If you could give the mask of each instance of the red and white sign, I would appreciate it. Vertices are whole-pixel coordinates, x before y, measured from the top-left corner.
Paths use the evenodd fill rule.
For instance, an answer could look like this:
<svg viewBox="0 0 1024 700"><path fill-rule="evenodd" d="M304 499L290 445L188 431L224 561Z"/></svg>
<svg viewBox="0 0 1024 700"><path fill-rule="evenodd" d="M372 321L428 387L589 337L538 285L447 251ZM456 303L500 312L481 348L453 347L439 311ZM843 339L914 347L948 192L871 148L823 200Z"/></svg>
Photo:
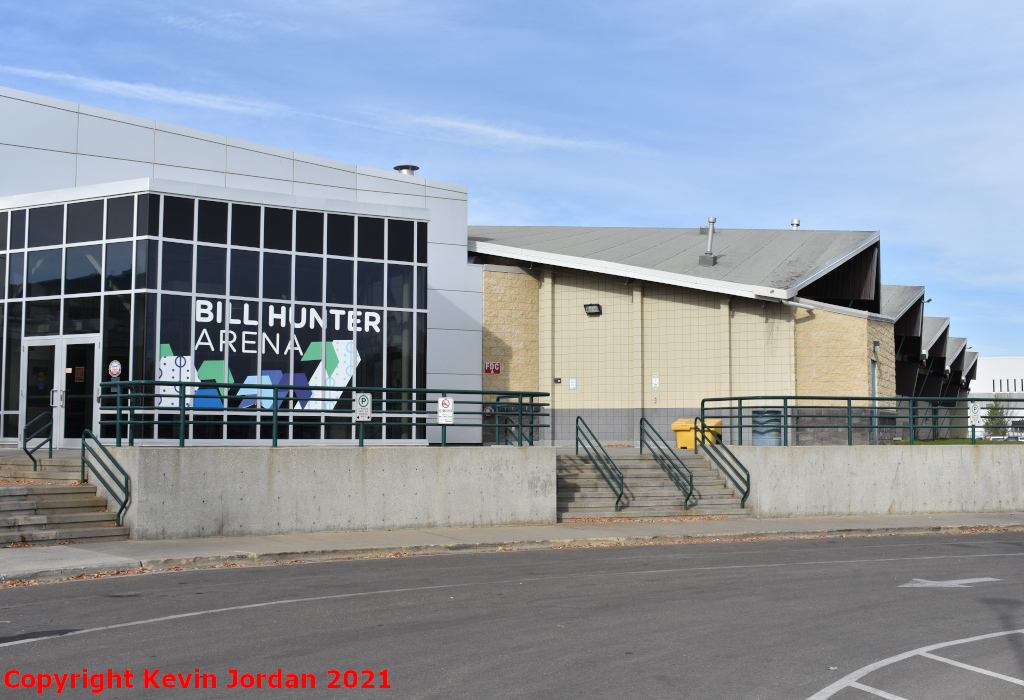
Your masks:
<svg viewBox="0 0 1024 700"><path fill-rule="evenodd" d="M443 397L438 399L437 419L439 425L450 425L454 424L454 402L452 398L448 397Z"/></svg>
<svg viewBox="0 0 1024 700"><path fill-rule="evenodd" d="M484 362L484 374L501 374L501 362Z"/></svg>

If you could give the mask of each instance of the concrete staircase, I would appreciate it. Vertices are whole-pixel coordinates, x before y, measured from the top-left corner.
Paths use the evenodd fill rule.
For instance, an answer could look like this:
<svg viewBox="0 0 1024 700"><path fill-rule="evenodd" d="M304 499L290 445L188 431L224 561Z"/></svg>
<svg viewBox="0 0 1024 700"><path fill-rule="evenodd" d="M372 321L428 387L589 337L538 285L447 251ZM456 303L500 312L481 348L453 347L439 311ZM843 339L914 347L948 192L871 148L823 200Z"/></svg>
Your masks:
<svg viewBox="0 0 1024 700"><path fill-rule="evenodd" d="M31 460L23 454L19 456L5 449L0 456L0 477L5 483L0 483L0 546L16 543L46 544L71 541L80 542L126 539L130 530L124 526L117 526L115 513L107 511L107 498L98 496L96 486L80 483L80 460L73 457L74 451L65 451L73 454L55 454L54 459L38 459L39 469L33 472Z"/></svg>
<svg viewBox="0 0 1024 700"><path fill-rule="evenodd" d="M34 471L31 459L22 452L18 454L11 450L4 450L0 455L0 479L49 483L68 484L79 483L81 472L81 462L80 455L76 455L73 450L54 451L60 455L50 459L45 457L45 449L35 453L39 469Z"/></svg>
<svg viewBox="0 0 1024 700"><path fill-rule="evenodd" d="M726 516L733 517L749 517L749 508L740 508L740 498L717 467L701 455L681 451L677 453L693 474L695 492L688 510L684 508L684 494L650 454L641 456L638 449L611 449L607 450L623 474L625 489L619 512L614 511L616 497L589 458L568 453L557 455L557 512L561 522L575 518L652 518Z"/></svg>

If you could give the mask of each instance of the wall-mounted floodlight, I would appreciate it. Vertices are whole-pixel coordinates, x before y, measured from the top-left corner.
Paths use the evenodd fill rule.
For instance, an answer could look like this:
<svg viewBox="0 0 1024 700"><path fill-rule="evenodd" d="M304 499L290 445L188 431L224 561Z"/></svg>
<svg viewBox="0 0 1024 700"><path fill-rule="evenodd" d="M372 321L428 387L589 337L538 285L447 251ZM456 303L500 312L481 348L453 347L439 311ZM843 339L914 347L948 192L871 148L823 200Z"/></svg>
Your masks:
<svg viewBox="0 0 1024 700"><path fill-rule="evenodd" d="M877 354L880 350L881 342L877 340L876 340L874 341L873 342L873 351Z"/></svg>
<svg viewBox="0 0 1024 700"><path fill-rule="evenodd" d="M602 305L594 303L584 304L585 313L589 316L598 316L602 314Z"/></svg>

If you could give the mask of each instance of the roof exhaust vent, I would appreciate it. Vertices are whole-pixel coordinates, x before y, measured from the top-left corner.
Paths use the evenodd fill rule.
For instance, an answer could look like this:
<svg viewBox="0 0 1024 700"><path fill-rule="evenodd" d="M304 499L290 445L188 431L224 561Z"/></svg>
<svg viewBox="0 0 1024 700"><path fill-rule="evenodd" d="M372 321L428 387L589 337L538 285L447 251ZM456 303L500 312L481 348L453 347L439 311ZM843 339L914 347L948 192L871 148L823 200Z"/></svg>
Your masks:
<svg viewBox="0 0 1024 700"><path fill-rule="evenodd" d="M800 226L800 220L798 219L793 219L791 222L791 226L794 230L799 228Z"/></svg>
<svg viewBox="0 0 1024 700"><path fill-rule="evenodd" d="M421 169L415 165L399 165L394 167L394 171L395 170L404 175L415 175L415 172Z"/></svg>
<svg viewBox="0 0 1024 700"><path fill-rule="evenodd" d="M713 255L713 241L714 229L716 221L716 217L709 217L708 220L709 225L707 230L708 232L708 238L707 251L699 257L699 266L714 266L717 261L717 256Z"/></svg>

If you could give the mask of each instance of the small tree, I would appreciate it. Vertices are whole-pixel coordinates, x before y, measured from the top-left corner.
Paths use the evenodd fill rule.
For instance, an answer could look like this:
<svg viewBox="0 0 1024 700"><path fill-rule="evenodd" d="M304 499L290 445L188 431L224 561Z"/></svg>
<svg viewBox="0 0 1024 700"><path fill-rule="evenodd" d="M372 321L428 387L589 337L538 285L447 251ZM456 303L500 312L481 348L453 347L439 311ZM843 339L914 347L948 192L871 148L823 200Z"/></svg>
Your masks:
<svg viewBox="0 0 1024 700"><path fill-rule="evenodd" d="M987 435L992 436L1005 436L1009 425L1008 417L1008 410L1003 402L996 398L989 405L983 424Z"/></svg>

